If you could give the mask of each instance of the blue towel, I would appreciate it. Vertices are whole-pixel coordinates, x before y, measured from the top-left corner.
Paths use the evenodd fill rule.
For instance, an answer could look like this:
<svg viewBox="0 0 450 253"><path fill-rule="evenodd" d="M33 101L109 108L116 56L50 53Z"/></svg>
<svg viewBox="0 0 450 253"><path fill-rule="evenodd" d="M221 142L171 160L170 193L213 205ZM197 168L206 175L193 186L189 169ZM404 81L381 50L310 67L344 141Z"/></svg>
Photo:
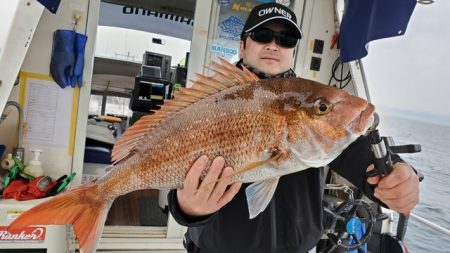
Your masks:
<svg viewBox="0 0 450 253"><path fill-rule="evenodd" d="M416 4L416 0L347 0L345 4L345 8L340 30L340 36L339 41L341 62L347 62L365 57L368 54L366 44L373 40L403 35L406 29L411 16Z"/></svg>
<svg viewBox="0 0 450 253"><path fill-rule="evenodd" d="M38 0L41 4L51 12L54 14L57 12L59 5L61 1L62 0Z"/></svg>

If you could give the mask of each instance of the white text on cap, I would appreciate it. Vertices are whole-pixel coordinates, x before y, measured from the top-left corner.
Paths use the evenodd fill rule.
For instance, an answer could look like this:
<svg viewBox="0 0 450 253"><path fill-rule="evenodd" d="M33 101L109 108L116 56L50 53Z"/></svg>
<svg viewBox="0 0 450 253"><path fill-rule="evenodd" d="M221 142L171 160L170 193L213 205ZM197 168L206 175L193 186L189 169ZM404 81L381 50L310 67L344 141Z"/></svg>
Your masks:
<svg viewBox="0 0 450 253"><path fill-rule="evenodd" d="M291 14L290 14L284 10L280 8L274 7L269 7L271 8L266 8L261 10L258 12L258 16L263 16L267 14L272 14L270 13L275 12L282 15L287 18L290 19L292 18Z"/></svg>

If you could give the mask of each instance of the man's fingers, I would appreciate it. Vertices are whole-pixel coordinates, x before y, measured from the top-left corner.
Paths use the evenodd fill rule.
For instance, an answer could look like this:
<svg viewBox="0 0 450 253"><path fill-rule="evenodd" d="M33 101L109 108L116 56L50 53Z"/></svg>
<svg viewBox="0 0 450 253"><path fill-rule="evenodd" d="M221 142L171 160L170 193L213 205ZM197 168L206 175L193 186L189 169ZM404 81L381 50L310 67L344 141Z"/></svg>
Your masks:
<svg viewBox="0 0 450 253"><path fill-rule="evenodd" d="M386 188L376 187L374 193L376 197L380 197L384 200L394 200L403 198L411 193L412 192L408 190L413 188L412 187L411 182L407 181L405 181L392 188Z"/></svg>
<svg viewBox="0 0 450 253"><path fill-rule="evenodd" d="M386 201L397 201L403 198L407 198L412 193L413 193L418 196L418 178L415 174L411 174L406 180L397 182L394 187L390 188L384 188L380 187L380 186L385 179L384 177L375 189L374 193L377 198L381 198Z"/></svg>
<svg viewBox="0 0 450 253"><path fill-rule="evenodd" d="M419 181L418 177L409 165L402 163L395 163L392 173L382 178L379 182L374 192L374 196L387 205L392 209L402 213L407 212L413 209L418 202L419 198L419 186L418 188Z"/></svg>
<svg viewBox="0 0 450 253"><path fill-rule="evenodd" d="M372 185L377 185L381 178L380 176L372 176L374 177L369 177L367 178L367 182ZM374 166L372 163L367 169L366 171L369 172L369 171L373 171L374 170Z"/></svg>
<svg viewBox="0 0 450 253"><path fill-rule="evenodd" d="M196 160L188 172L185 180L183 190L185 191L193 194L198 188L200 181L200 177L204 169L205 169L209 159L206 155L202 155Z"/></svg>
<svg viewBox="0 0 450 253"><path fill-rule="evenodd" d="M209 201L217 202L222 196L224 193L228 185L231 181L231 175L233 174L233 170L231 167L228 167L224 168L214 188L209 197Z"/></svg>
<svg viewBox="0 0 450 253"><path fill-rule="evenodd" d="M223 157L216 157L208 168L207 167L209 160L207 156L202 156L196 160L188 172L184 184L184 189L177 189L177 200L181 210L187 215L194 217L207 215L215 212L221 208L235 196L241 185L240 183L234 183L227 191L227 187L231 180L231 176L233 173L233 169L229 167L223 169L225 162ZM207 169L207 173L204 179L200 182L204 170Z"/></svg>
<svg viewBox="0 0 450 253"><path fill-rule="evenodd" d="M201 184L198 190L208 195L205 196L209 196L216 184L216 182L218 178L222 171L225 162L223 157L216 157L213 161L207 174Z"/></svg>
<svg viewBox="0 0 450 253"><path fill-rule="evenodd" d="M405 213L411 211L415 206L418 202L418 191L414 192L412 192L409 194L401 198L391 199L383 199L381 196L380 199L381 201L386 204L389 208L394 210L400 213Z"/></svg>
<svg viewBox="0 0 450 253"><path fill-rule="evenodd" d="M392 173L386 176L379 182L378 187L383 188L391 188L395 187L404 182L408 180L414 173L411 167L406 164L402 163L396 163L393 167Z"/></svg>

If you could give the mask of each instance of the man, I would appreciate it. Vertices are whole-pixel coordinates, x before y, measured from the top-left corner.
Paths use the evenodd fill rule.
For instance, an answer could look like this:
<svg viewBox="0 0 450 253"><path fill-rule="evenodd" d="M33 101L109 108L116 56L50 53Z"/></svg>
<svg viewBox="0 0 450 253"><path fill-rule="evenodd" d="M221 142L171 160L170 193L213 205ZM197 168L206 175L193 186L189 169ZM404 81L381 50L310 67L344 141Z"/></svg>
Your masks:
<svg viewBox="0 0 450 253"><path fill-rule="evenodd" d="M223 168L225 160L221 157L215 158L210 167L206 167L209 158L203 155L193 165L187 174L183 189L173 190L169 193L169 209L176 220L181 224L189 227L185 240L185 245L189 252L239 253L250 252L306 252L315 246L322 234L322 214L323 168L309 169L281 177L274 195L268 207L254 219L249 219L245 191L248 184L235 183L228 187L229 180L216 180L231 175L232 168ZM240 53L241 60L236 64L248 68L261 78L294 77L295 74L291 68L296 45L302 34L296 23L296 17L294 13L282 5L271 3L254 7L246 22L241 36ZM330 168L349 180L371 198L377 199L398 212L406 212L412 209L418 201L418 178L411 167L403 163L395 163L393 171L388 177L365 178L366 169L370 170L373 157L367 138L361 137L330 164ZM204 169L210 169L203 181L199 180ZM374 192L369 184L376 185ZM402 161L396 156L394 161Z"/></svg>

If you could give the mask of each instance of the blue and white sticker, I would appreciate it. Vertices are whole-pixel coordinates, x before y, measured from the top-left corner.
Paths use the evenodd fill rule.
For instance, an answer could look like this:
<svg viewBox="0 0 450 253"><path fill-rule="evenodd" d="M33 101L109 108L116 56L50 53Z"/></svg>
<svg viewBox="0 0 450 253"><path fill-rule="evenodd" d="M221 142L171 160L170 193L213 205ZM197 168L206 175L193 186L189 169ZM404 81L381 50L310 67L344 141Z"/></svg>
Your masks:
<svg viewBox="0 0 450 253"><path fill-rule="evenodd" d="M210 51L218 53L220 53L222 57L225 57L227 55L232 55L230 56L237 55L237 50L233 48L226 47L222 45L216 44L212 44L210 48Z"/></svg>
<svg viewBox="0 0 450 253"><path fill-rule="evenodd" d="M226 19L219 24L219 26L223 32L228 33L235 37L239 37L243 29L244 25L244 24L243 20L235 16L230 16L230 17Z"/></svg>

